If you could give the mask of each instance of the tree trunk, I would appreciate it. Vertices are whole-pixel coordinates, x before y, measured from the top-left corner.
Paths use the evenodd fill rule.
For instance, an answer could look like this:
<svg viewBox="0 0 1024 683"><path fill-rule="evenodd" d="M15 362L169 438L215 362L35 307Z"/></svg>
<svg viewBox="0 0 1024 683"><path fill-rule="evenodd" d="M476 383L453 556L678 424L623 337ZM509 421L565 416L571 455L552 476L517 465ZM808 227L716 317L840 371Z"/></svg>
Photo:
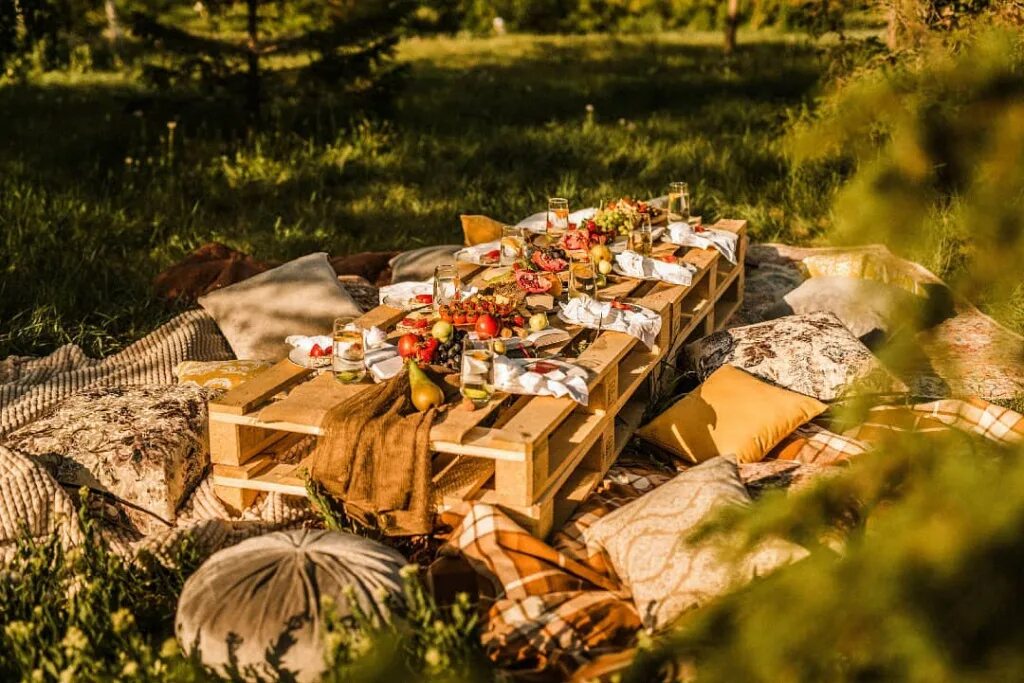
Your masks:
<svg viewBox="0 0 1024 683"><path fill-rule="evenodd" d="M105 15L107 24L105 32L105 36L112 45L116 45L120 40L122 33L114 0L105 0L104 6Z"/></svg>
<svg viewBox="0 0 1024 683"><path fill-rule="evenodd" d="M247 0L247 27L248 39L247 43L248 53L248 91L247 95L249 111L255 120L260 120L261 98L261 78L259 68L259 48L258 37L259 20L258 16L259 0Z"/></svg>
<svg viewBox="0 0 1024 683"><path fill-rule="evenodd" d="M731 54L735 51L737 42L737 31L739 19L739 0L728 0L727 11L727 16L725 26L725 38L724 49L726 54Z"/></svg>

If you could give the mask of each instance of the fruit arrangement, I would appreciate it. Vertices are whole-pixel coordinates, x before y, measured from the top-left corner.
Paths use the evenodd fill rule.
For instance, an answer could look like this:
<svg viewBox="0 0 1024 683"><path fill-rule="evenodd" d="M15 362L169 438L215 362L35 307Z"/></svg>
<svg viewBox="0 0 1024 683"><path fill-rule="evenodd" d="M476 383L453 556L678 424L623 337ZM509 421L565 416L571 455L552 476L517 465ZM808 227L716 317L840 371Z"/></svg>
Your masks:
<svg viewBox="0 0 1024 683"><path fill-rule="evenodd" d="M458 371L464 341L468 333L458 329L450 322L439 320L433 324L428 333L409 332L400 337L397 344L399 356L426 365L439 365L453 372Z"/></svg>
<svg viewBox="0 0 1024 683"><path fill-rule="evenodd" d="M458 326L473 325L480 334L481 320L484 320L483 326L490 333L486 336L500 336L504 329L521 328L525 326L525 318L511 301L489 296L476 295L463 301L458 301L438 307L438 315L440 320ZM490 331L491 325L488 319L494 322L496 326L496 330Z"/></svg>
<svg viewBox="0 0 1024 683"><path fill-rule="evenodd" d="M553 246L531 246L526 251L524 263L519 265L536 272L560 273L568 269L569 263L566 252L562 248Z"/></svg>
<svg viewBox="0 0 1024 683"><path fill-rule="evenodd" d="M576 251L589 249L591 243L589 231L584 229L572 229L565 232L559 241L559 247L566 251Z"/></svg>
<svg viewBox="0 0 1024 683"><path fill-rule="evenodd" d="M606 244L614 240L616 236L624 236L647 215L653 222L658 216L658 210L647 203L629 198L623 198L609 202L605 207L596 212L592 218L583 222L592 243Z"/></svg>

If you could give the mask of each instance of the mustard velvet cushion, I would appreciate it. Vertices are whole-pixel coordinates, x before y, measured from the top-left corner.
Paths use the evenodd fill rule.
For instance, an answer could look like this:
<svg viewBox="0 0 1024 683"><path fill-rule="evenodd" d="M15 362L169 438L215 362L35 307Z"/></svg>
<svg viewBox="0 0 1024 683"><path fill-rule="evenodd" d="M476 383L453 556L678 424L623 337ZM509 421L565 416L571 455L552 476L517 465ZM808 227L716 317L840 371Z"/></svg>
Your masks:
<svg viewBox="0 0 1024 683"><path fill-rule="evenodd" d="M723 454L734 454L739 462L747 463L758 462L775 446L798 427L824 412L827 406L816 399L768 384L739 369L726 365L716 370L701 386L677 402L637 432L639 436L692 463L698 463Z"/></svg>
<svg viewBox="0 0 1024 683"><path fill-rule="evenodd" d="M228 361L183 361L175 367L174 373L180 385L190 385L208 389L217 389L227 391L237 387L273 365L267 361L243 360L230 360Z"/></svg>

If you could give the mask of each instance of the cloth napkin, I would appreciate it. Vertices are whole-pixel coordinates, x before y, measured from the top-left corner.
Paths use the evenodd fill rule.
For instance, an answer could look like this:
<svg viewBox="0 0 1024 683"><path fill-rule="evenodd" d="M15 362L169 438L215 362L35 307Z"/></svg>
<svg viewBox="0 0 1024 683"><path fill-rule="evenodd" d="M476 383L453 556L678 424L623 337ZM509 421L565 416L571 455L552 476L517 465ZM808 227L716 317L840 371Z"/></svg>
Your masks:
<svg viewBox="0 0 1024 683"><path fill-rule="evenodd" d="M692 276L697 272L697 268L691 264L685 263L670 263L646 257L636 252L628 250L614 256L616 264L624 275L640 278L653 278L673 284L689 286L692 282Z"/></svg>
<svg viewBox="0 0 1024 683"><path fill-rule="evenodd" d="M566 396L583 405L587 405L589 397L589 389L587 383L587 370L564 362L548 361L559 367L546 373L529 371L531 361L509 358L499 354L494 360L495 389L514 394L561 397Z"/></svg>
<svg viewBox="0 0 1024 683"><path fill-rule="evenodd" d="M649 348L653 347L662 326L662 317L650 310L637 306L635 311L613 308L609 302L601 302L584 295L570 300L568 304L560 304L559 318L565 322L590 328L623 332L637 338Z"/></svg>
<svg viewBox="0 0 1024 683"><path fill-rule="evenodd" d="M375 381L379 383L395 376L400 373L404 365L403 359L399 357L397 347L392 344L386 342L386 333L381 329L375 326L364 332L364 364Z"/></svg>
<svg viewBox="0 0 1024 683"><path fill-rule="evenodd" d="M714 248L718 250L726 260L735 265L737 261L736 252L738 241L738 235L729 231L707 228L703 228L698 232L696 228L685 222L673 222L668 225L664 240L674 244L705 249Z"/></svg>
<svg viewBox="0 0 1024 683"><path fill-rule="evenodd" d="M523 219L517 223L517 227L522 227L531 232L538 233L542 233L546 232L547 226L547 211L543 211L534 214ZM598 210L594 207L590 207L569 213L569 222L579 225L583 221L592 217Z"/></svg>
<svg viewBox="0 0 1024 683"><path fill-rule="evenodd" d="M497 265L500 259L500 240L496 240L467 247L455 252L454 256L456 260L467 262L479 265ZM484 263L480 260L487 254L495 251L499 251L499 259L491 263Z"/></svg>

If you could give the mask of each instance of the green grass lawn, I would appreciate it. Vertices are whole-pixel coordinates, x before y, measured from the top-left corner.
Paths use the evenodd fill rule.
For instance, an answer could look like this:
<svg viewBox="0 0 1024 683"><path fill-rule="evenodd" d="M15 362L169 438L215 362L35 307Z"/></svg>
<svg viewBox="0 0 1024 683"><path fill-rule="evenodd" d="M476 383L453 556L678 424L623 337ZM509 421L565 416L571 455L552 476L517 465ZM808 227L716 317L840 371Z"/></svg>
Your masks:
<svg viewBox="0 0 1024 683"><path fill-rule="evenodd" d="M540 210L549 194L566 195L577 208L617 195L661 195L670 179L689 180L700 214L750 219L753 238L805 242L823 231L836 176L806 184L790 172L778 141L789 119L810 103L825 63L817 49L800 39L763 31L740 36L744 48L729 62L721 55L718 33L661 34L657 38L600 36L414 40L401 45L400 59L409 66L409 79L389 118L355 121L328 105L315 109L279 104L260 133L245 133L239 114L206 100L151 92L130 75L51 76L29 84L0 87L0 240L0 354L42 354L72 340L93 354L108 354L143 335L176 312L152 300L151 277L204 242L218 240L266 259L288 259L317 249L337 254L366 249L399 249L460 240L458 213L471 211L509 220Z"/></svg>

